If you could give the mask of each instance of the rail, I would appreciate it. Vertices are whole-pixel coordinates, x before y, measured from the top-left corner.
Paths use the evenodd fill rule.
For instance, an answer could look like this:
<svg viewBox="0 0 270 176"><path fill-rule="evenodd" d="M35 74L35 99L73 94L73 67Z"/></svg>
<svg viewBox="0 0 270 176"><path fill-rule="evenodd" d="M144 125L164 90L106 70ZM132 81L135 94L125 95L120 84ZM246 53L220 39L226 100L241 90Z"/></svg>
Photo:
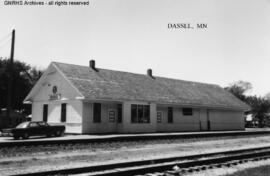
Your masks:
<svg viewBox="0 0 270 176"><path fill-rule="evenodd" d="M142 175L150 173L154 173L158 172L169 173L173 175L183 171L187 168L196 167L200 168L205 169L209 166L225 164L236 164L237 162L241 163L247 159L262 158L270 158L270 146L265 147L246 149L228 151L211 153L201 154L187 156L164 158L156 159L139 161L118 163L77 168L64 169L32 173L20 174L15 176L36 176L59 175L64 174L62 175L80 174L85 173L90 176L90 175L99 176L127 176ZM181 169L177 170L172 170L172 168L177 165Z"/></svg>

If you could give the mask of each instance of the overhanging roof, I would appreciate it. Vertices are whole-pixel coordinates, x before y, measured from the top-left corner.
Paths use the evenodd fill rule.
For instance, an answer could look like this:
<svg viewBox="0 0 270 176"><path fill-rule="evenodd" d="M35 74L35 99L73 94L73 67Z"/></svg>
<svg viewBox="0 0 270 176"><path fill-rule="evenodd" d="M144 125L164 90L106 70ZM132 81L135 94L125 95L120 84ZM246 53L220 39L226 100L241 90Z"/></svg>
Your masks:
<svg viewBox="0 0 270 176"><path fill-rule="evenodd" d="M160 77L155 77L153 78L147 75L137 74L126 72L116 71L98 68L98 71L94 70L89 67L63 63L53 62L53 63L63 74L83 96L85 99L96 100L125 100L146 101L167 104L192 105L197 106L210 107L240 110L248 110L250 107L228 92L219 86L218 85L201 83Z"/></svg>

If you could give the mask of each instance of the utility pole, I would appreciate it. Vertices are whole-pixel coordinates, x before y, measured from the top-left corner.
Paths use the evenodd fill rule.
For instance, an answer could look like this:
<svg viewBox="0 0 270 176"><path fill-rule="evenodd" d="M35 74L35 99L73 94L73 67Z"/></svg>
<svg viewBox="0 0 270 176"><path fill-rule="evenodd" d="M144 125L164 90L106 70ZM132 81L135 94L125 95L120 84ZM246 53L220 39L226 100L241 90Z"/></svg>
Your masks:
<svg viewBox="0 0 270 176"><path fill-rule="evenodd" d="M14 56L15 40L15 31L13 28L12 33L11 51L10 57L7 67L8 65L8 75L9 79L8 82L8 86L7 103L7 121L9 127L10 125L11 118L10 115L12 107L12 96L13 90L12 92L13 88L13 72Z"/></svg>

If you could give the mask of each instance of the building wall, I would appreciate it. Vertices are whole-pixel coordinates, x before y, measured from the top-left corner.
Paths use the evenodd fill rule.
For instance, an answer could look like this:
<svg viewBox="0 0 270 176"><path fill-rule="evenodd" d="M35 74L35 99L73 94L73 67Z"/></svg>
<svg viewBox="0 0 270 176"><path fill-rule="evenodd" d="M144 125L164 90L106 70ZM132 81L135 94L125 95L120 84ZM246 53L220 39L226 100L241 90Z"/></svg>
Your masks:
<svg viewBox="0 0 270 176"><path fill-rule="evenodd" d="M208 129L213 130L244 130L245 128L244 117L243 112L239 111L219 110L210 110L203 108L197 109L199 108L193 108L193 116L184 116L182 113L182 107L173 107L173 123L168 123L168 107L158 106L157 111L162 113L161 123L157 123L157 132L176 131L207 131ZM210 127L207 126L210 125Z"/></svg>
<svg viewBox="0 0 270 176"><path fill-rule="evenodd" d="M82 114L83 116L82 110L83 106L81 100L76 99L76 97L80 96L72 86L68 83L66 79L64 79L62 75L56 71L48 75L48 77L46 81L41 88L36 94L33 98L32 109L32 121L43 121L43 105L48 103L48 123L53 124L61 124L66 126L66 133L82 133ZM62 123L61 120L61 104L66 102L66 122ZM57 94L61 94L59 98L51 100L50 95L54 94L52 91L53 86L57 86Z"/></svg>
<svg viewBox="0 0 270 176"><path fill-rule="evenodd" d="M200 130L203 131L208 131L209 129L208 124L209 126L208 122L209 118L207 113L207 109L199 109L200 115L199 119L200 117Z"/></svg>
<svg viewBox="0 0 270 176"><path fill-rule="evenodd" d="M117 120L117 104L119 104L120 103L102 102L101 105L101 123L94 123L93 120L93 103L95 102L84 102L83 105L83 120L82 124L83 124L82 132L85 133L137 133L152 132L156 132L156 105L153 103L150 104L150 123L131 123L131 104L141 104L148 105L148 103L131 101L133 102L124 102L122 105L122 123L118 123ZM109 111L115 111L115 118L114 122L111 122L109 118Z"/></svg>
<svg viewBox="0 0 270 176"><path fill-rule="evenodd" d="M82 132L85 133L138 133L161 132L167 132L190 131L207 131L208 129L213 130L244 130L244 117L241 112L237 111L219 110L210 110L203 108L193 108L193 114L189 116L183 115L183 107L179 106L173 106L173 123L168 123L168 106L160 105L157 107L155 103L150 103L150 123L131 123L131 104L149 105L149 103L145 102L128 101L123 103L123 119L122 123L117 123L117 103L105 102L101 103L101 123L93 123L93 102L83 102L83 122L82 120L83 127ZM110 123L108 114L110 110L114 110L116 113L115 121ZM157 111L162 113L162 118L160 123L157 122ZM208 127L209 123L211 125Z"/></svg>
<svg viewBox="0 0 270 176"><path fill-rule="evenodd" d="M47 122L50 124L58 124L65 125L66 127L66 133L82 133L82 102L79 100L67 100L63 101L49 101L37 102L33 102L32 107L32 121L43 121L43 106L44 104L48 104L48 117ZM62 103L66 103L66 122L61 122L61 105Z"/></svg>
<svg viewBox="0 0 270 176"><path fill-rule="evenodd" d="M99 123L94 123L93 120L93 102L84 102L83 105L83 120L82 124L83 124L82 132L85 133L115 133L118 131L117 116L117 103L103 102L101 104L101 122ZM115 112L115 116L114 121L110 121L109 116L109 111L113 111Z"/></svg>
<svg viewBox="0 0 270 176"><path fill-rule="evenodd" d="M123 102L123 127L121 131L118 132L125 133L143 133L156 132L156 104L154 103L140 102L133 101ZM137 104L146 105L150 105L150 123L132 123L131 120L131 104Z"/></svg>
<svg viewBox="0 0 270 176"><path fill-rule="evenodd" d="M43 119L42 120L43 116L43 104L46 102L35 102L35 100L32 104L32 121L42 121Z"/></svg>
<svg viewBox="0 0 270 176"><path fill-rule="evenodd" d="M182 107L173 107L173 123L168 123L168 106L158 106L157 109L157 111L162 113L161 122L162 123L157 123L157 130L158 132L175 131L200 131L200 110L198 109L193 109L193 115L191 116L184 116L182 113Z"/></svg>
<svg viewBox="0 0 270 176"><path fill-rule="evenodd" d="M51 94L52 95L53 93L52 91L53 87L53 86L57 86L57 93L61 94L61 99L63 100L67 100L74 99L77 97L81 96L74 87L71 86L71 85L59 72L55 71L48 75L47 76L46 82L42 83L42 86L40 90L36 92L36 93L33 98L33 101L40 101L49 100Z"/></svg>
<svg viewBox="0 0 270 176"><path fill-rule="evenodd" d="M244 130L245 128L245 121L243 112L239 111L218 110L209 110L209 111L210 129L213 130Z"/></svg>

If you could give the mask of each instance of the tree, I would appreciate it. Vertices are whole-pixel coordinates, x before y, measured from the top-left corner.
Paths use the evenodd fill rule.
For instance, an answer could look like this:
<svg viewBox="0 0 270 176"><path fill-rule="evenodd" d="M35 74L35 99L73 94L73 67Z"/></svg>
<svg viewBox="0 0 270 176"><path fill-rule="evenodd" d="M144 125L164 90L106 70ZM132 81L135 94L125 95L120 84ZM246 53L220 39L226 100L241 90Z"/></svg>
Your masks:
<svg viewBox="0 0 270 176"><path fill-rule="evenodd" d="M252 84L248 82L244 81L240 81L242 80L229 84L229 86L224 88L226 89L225 90L229 91L231 93L241 100L244 101L245 101L246 95L245 97L245 93L252 89Z"/></svg>
<svg viewBox="0 0 270 176"><path fill-rule="evenodd" d="M12 106L11 104L12 109L18 110L25 113L30 113L31 107L28 105L23 104L23 100L40 77L42 73L42 71L35 68L23 62L17 61L15 61L13 67L12 77L13 77L12 98ZM8 70L8 59L2 58L0 56L0 98L1 96L0 104L0 108L6 108L7 104L8 81L9 77Z"/></svg>
<svg viewBox="0 0 270 176"><path fill-rule="evenodd" d="M257 95L249 96L245 95L246 92L252 89L252 87L251 83L243 81L236 81L238 82L231 83L230 86L224 88L231 93L250 106L251 108L250 112L253 114L256 119L258 119L260 128L261 127L264 127L266 119L268 118L268 113L270 109L270 100L266 98L255 96Z"/></svg>
<svg viewBox="0 0 270 176"><path fill-rule="evenodd" d="M266 94L265 97L267 99L270 101L270 92Z"/></svg>
<svg viewBox="0 0 270 176"><path fill-rule="evenodd" d="M269 113L270 105L270 101L265 98L261 97L253 96L250 96L246 97L246 103L250 105L252 108L251 112L254 116L257 120L258 118L259 125L260 127L264 127L265 125L266 119L269 118L268 111Z"/></svg>

